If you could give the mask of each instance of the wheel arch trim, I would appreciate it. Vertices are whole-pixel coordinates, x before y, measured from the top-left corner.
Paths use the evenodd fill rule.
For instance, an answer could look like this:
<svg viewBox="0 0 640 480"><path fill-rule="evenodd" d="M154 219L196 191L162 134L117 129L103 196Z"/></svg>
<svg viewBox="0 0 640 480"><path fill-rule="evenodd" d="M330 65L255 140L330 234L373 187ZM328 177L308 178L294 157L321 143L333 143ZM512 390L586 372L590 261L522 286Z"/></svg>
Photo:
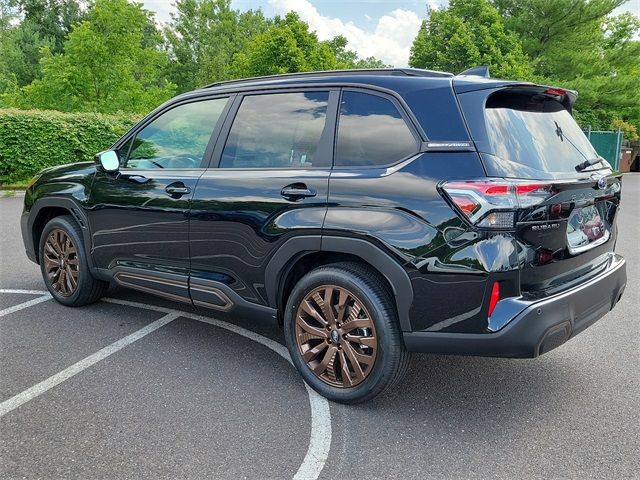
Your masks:
<svg viewBox="0 0 640 480"><path fill-rule="evenodd" d="M403 331L411 331L409 312L413 299L413 289L408 275L404 268L388 253L368 240L335 236L308 235L289 239L279 248L269 261L265 270L265 286L269 305L276 306L283 276L287 274L293 264L306 255L316 253L339 253L352 255L358 257L370 265L386 278L392 289L395 299L400 325Z"/></svg>
<svg viewBox="0 0 640 480"><path fill-rule="evenodd" d="M37 200L30 209L27 223L30 241L33 245L33 251L39 263L39 245L36 245L34 228L36 219L42 210L46 208L60 208L69 212L79 226L82 232L84 243L84 248L88 264L92 271L94 268L93 259L91 253L91 237L87 215L77 201L67 197L45 197Z"/></svg>

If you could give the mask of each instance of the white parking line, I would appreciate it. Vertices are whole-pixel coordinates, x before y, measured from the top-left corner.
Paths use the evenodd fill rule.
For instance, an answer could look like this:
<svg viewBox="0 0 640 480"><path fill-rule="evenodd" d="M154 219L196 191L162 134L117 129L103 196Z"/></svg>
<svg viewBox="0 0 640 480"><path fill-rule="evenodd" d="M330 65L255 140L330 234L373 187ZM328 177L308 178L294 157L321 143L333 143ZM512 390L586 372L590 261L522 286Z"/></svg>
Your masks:
<svg viewBox="0 0 640 480"><path fill-rule="evenodd" d="M94 364L179 317L183 317L209 324L227 330L264 345L292 364L287 348L282 344L239 326L204 316L154 305L111 298L103 298L105 302L165 313L165 316L128 336L108 346L42 382L0 404L0 417L38 396ZM329 454L332 435L331 416L329 402L304 383L309 398L311 414L311 432L309 446L302 463L294 476L294 480L316 480L324 467ZM0 293L11 293L38 294L44 296L30 301L38 303L51 298L48 292L31 290L0 289ZM25 301L24 308L28 307Z"/></svg>
<svg viewBox="0 0 640 480"><path fill-rule="evenodd" d="M304 383L309 398L311 414L311 432L309 446L304 459L295 475L293 480L316 480L324 467L330 451L332 433L331 418L329 402ZM285 346L273 340L259 334L236 325L200 315L147 304L110 298L103 298L105 302L157 311L178 313L182 317L187 318L216 326L240 335L263 345L270 349L292 364L288 350Z"/></svg>
<svg viewBox="0 0 640 480"><path fill-rule="evenodd" d="M113 343L69 367L0 404L0 417L1 417L18 407L42 394L100 361L119 351L119 350L151 333L172 321L180 316L178 313L170 313L159 319L153 322L139 330Z"/></svg>
<svg viewBox="0 0 640 480"><path fill-rule="evenodd" d="M14 289L0 289L0 293L11 294L26 294L41 295L45 295L49 293L46 291L36 290Z"/></svg>
<svg viewBox="0 0 640 480"><path fill-rule="evenodd" d="M42 296L20 304L0 310L0 317L4 316L17 311L24 309L51 299L51 295L47 293L46 295Z"/></svg>

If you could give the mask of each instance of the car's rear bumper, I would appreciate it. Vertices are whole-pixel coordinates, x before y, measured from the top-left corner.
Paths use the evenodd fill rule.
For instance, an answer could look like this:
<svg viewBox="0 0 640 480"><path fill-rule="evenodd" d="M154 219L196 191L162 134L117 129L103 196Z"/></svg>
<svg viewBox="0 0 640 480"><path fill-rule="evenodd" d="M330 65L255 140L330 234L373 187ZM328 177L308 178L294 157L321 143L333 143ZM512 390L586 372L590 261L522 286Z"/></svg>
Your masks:
<svg viewBox="0 0 640 480"><path fill-rule="evenodd" d="M535 357L562 344L594 323L612 309L621 297L627 282L625 261L620 255L613 255L606 270L596 277L567 291L536 301L519 301L524 307L498 332L478 334L430 332L404 332L404 339L407 349L411 351L447 354L508 357Z"/></svg>

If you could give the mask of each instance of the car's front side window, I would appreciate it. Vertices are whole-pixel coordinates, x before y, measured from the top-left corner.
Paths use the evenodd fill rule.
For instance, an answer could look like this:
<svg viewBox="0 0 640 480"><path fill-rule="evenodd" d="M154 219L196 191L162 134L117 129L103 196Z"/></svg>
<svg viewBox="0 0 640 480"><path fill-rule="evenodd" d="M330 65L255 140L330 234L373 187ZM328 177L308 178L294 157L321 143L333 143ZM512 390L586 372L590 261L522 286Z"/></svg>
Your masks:
<svg viewBox="0 0 640 480"><path fill-rule="evenodd" d="M133 139L126 142L119 152L122 168L143 169L190 169L200 167L209 141L222 112L229 98L218 98L183 104L175 107L159 116L137 133Z"/></svg>
<svg viewBox="0 0 640 480"><path fill-rule="evenodd" d="M329 166L330 158L318 154L318 149L325 126L329 95L329 91L309 91L271 94L251 95L244 97L233 123L223 151L220 168L300 168Z"/></svg>

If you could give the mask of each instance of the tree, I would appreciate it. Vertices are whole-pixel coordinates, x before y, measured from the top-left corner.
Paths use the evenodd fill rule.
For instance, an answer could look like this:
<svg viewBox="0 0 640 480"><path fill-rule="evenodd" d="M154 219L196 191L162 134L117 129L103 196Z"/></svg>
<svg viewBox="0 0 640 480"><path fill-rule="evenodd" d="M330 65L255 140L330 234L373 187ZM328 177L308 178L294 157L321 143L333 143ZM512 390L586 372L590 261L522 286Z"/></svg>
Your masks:
<svg viewBox="0 0 640 480"><path fill-rule="evenodd" d="M451 0L448 8L440 10L430 10L428 20L424 20L412 47L409 63L412 67L442 70L458 73L468 68L480 65L488 65L493 76L504 78L525 79L532 75L528 57L524 53L517 37L506 29L497 10L486 0Z"/></svg>
<svg viewBox="0 0 640 480"><path fill-rule="evenodd" d="M522 43L525 52L533 59L544 58L549 48L553 48L557 45L564 45L565 49L577 47L581 50L591 50L594 44L586 40L594 34L593 27L601 25L604 18L620 5L624 4L628 0L492 0L492 4L497 8L504 20L505 24L509 30L516 32Z"/></svg>
<svg viewBox="0 0 640 480"><path fill-rule="evenodd" d="M348 42L345 36L339 35L325 42L332 51L336 58L337 62L337 68L344 69L388 68L389 66L382 61L374 57L370 57L363 59L359 58L356 52L351 50L347 50L347 46Z"/></svg>
<svg viewBox="0 0 640 480"><path fill-rule="evenodd" d="M17 0L16 3L18 8L23 16L22 25L27 25L35 31L42 38L50 42L50 50L55 54L62 52L64 41L71 30L73 25L82 21L84 17L84 12L78 0Z"/></svg>
<svg viewBox="0 0 640 480"><path fill-rule="evenodd" d="M64 43L64 53L55 55L47 46L43 50L42 64L43 76L24 88L16 101L17 105L66 111L131 112L145 112L170 97L176 87L167 81L161 73L167 68L167 55L159 47L160 38L156 31L152 16L139 5L125 0L97 0L89 10L85 21L75 26Z"/></svg>
<svg viewBox="0 0 640 480"><path fill-rule="evenodd" d="M575 115L581 125L599 129L609 129L622 122L628 122L640 129L640 43L637 38L640 31L640 20L629 12L615 17L609 14L625 0L491 0L504 17L505 25L516 33L521 40L526 53L531 57L537 81L541 83L554 84L578 90L579 94L575 107Z"/></svg>
<svg viewBox="0 0 640 480"><path fill-rule="evenodd" d="M17 18L18 14L17 8L12 0L0 0L0 33L5 34L11 27L11 23Z"/></svg>
<svg viewBox="0 0 640 480"><path fill-rule="evenodd" d="M29 84L41 74L40 60L43 47L53 48L53 44L50 40L40 35L36 27L30 22L24 22L7 30L0 40L0 78L4 75L1 72L7 72L4 78L11 78L10 82L3 85L0 79L0 93L6 91Z"/></svg>
<svg viewBox="0 0 640 480"><path fill-rule="evenodd" d="M615 17L610 17L603 23L598 41L595 46L590 68L583 68L575 78L564 72L557 74L558 81L580 92L576 106L578 112L590 113L589 123L582 121L584 126L590 125L596 129L610 129L628 123L640 131L640 42L634 38L640 30L640 19L628 13Z"/></svg>
<svg viewBox="0 0 640 480"><path fill-rule="evenodd" d="M241 13L231 8L229 0L177 0L176 5L176 13L172 13L172 22L165 30L168 46L172 61L169 71L170 78L178 87L178 91L187 91L202 85L227 78L230 63L234 55L242 50L250 39L268 28L269 22L260 11L249 10Z"/></svg>
<svg viewBox="0 0 640 480"><path fill-rule="evenodd" d="M42 49L46 46L52 53L60 53L65 38L71 30L73 24L80 21L84 13L77 0L0 0L0 31L2 35L0 39L0 92L10 91L28 84L41 75L40 59Z"/></svg>
<svg viewBox="0 0 640 480"><path fill-rule="evenodd" d="M347 41L345 37L340 36L324 41L319 40L316 33L310 30L308 24L300 19L297 13L289 12L284 18L276 17L271 25L263 32L253 37L244 50L234 55L229 74L237 78L297 72L357 68L384 67L384 63L372 57L364 60L358 58L355 53L346 49Z"/></svg>

